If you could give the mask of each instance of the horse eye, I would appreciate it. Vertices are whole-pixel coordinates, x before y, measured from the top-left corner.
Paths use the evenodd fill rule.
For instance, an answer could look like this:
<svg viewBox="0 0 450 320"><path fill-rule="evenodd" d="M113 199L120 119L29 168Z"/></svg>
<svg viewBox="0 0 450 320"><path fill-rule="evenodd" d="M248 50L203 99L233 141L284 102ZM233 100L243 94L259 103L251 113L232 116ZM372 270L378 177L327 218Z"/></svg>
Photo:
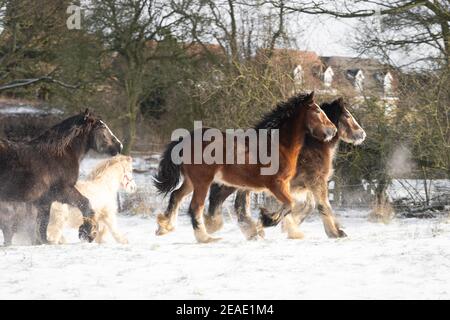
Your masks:
<svg viewBox="0 0 450 320"><path fill-rule="evenodd" d="M314 110L316 111L316 113L320 114L321 112L321 110L319 109Z"/></svg>

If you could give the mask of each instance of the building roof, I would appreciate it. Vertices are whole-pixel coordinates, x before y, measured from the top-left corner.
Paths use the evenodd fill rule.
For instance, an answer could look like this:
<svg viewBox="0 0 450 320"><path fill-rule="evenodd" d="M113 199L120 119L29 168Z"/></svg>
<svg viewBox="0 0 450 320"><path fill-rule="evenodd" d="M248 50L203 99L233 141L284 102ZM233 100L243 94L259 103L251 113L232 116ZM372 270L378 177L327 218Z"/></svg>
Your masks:
<svg viewBox="0 0 450 320"><path fill-rule="evenodd" d="M321 60L326 67L331 67L334 71L333 86L341 90L349 91L351 93L355 91L355 78L358 72L362 72L364 76L363 87L363 93L384 96L384 80L387 73L395 74L395 71L393 67L382 63L375 59L353 57L331 56L327 56L325 57L321 57Z"/></svg>

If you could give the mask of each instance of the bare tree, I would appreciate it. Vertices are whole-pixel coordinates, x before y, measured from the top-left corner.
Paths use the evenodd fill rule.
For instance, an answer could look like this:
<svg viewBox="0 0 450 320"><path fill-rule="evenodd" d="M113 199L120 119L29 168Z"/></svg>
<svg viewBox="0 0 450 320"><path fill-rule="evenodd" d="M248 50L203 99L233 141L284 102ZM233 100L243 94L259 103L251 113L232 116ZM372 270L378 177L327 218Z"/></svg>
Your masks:
<svg viewBox="0 0 450 320"><path fill-rule="evenodd" d="M177 12L189 5L189 1L131 0L123 0L119 1L111 0L93 0L87 6L90 28L105 45L106 50L117 54L117 61L120 71L116 76L125 91L127 99L128 132L126 142L126 152L129 152L133 145L136 134L136 122L140 103L146 98L146 88L145 77L149 70L150 62L159 59L166 59L175 58L173 54L160 55L158 48L158 43L175 33L176 27L180 25L183 19Z"/></svg>
<svg viewBox="0 0 450 320"><path fill-rule="evenodd" d="M389 52L397 50L406 50L425 48L425 52L430 51L439 53L438 57L427 53L425 59L439 60L438 62L450 69L450 3L446 0L389 0L385 1L375 0L344 0L339 2L326 0L320 1L307 1L299 5L294 0L284 5L288 11L292 11L315 15L330 15L341 19L356 18L372 18L378 20L372 26L370 33L364 32L365 39L362 52L376 48L381 52ZM378 31L374 25L381 26Z"/></svg>

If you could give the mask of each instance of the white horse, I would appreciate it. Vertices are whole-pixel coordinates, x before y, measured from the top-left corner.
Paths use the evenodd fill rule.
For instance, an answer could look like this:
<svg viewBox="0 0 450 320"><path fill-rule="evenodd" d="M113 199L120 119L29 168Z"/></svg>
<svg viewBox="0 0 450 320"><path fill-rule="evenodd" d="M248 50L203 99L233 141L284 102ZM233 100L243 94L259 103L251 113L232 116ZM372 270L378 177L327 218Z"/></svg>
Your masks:
<svg viewBox="0 0 450 320"><path fill-rule="evenodd" d="M98 225L98 234L95 240L98 244L104 242L104 238L108 231L112 234L113 238L119 243L125 244L129 242L122 233L118 231L116 220L116 215L118 211L117 202L117 194L120 188L129 193L135 192L137 187L132 174L132 158L128 156L119 155L102 162L89 174L86 180L78 181L75 186L78 191L83 195L88 198L95 213L94 218ZM83 217L79 209L63 203L55 202L51 205L50 219L47 231L47 236L50 243L57 244L64 244L66 242L63 236L63 231L65 227L74 228L79 228L83 223Z"/></svg>

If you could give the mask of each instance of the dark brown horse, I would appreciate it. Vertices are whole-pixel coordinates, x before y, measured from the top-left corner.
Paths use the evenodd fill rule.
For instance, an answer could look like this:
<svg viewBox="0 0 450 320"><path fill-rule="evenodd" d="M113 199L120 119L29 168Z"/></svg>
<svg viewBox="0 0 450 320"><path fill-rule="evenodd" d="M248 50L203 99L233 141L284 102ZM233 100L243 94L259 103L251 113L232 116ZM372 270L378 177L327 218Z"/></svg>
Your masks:
<svg viewBox="0 0 450 320"><path fill-rule="evenodd" d="M155 181L155 185L160 192L167 194L176 188L181 176L184 176L183 184L171 194L168 208L165 213L158 215L158 225L157 236L173 231L179 205L183 198L193 191L193 195L189 210L195 235L198 242L208 242L216 240L207 233L203 221L203 211L205 199L210 186L213 181L220 181L228 185L254 190L269 190L283 205L283 211L287 214L295 204L289 192L289 182L295 176L297 159L303 145L306 131L321 140L331 140L337 130L321 109L314 101L314 93L298 95L279 105L271 112L266 115L255 129L274 129L279 133L279 148L273 152L278 152L278 171L270 175L261 175L261 168L266 167L258 157L256 164L222 164L216 163L208 164L204 162L197 164L190 164L185 161L179 165L175 164L172 158L172 150L177 146L178 142L172 142L167 148L163 155ZM250 150L251 146L245 145L245 159L251 158ZM209 144L208 142L200 142L202 153ZM189 145L195 145L195 139L188 137ZM294 231L290 229L290 237L295 237ZM225 146L223 146L223 154L227 153ZM226 135L222 133L222 139L226 140Z"/></svg>
<svg viewBox="0 0 450 320"><path fill-rule="evenodd" d="M91 218L94 213L87 198L81 195L74 187L79 175L79 164L88 151L92 150L113 156L121 152L123 146L103 121L92 115L87 111L67 119L46 131L40 136L28 142L13 142L0 139L0 201L31 203L38 209L38 225L39 237L35 243L47 243L47 228L51 203L57 201L78 207L83 213L85 220L79 231L80 238L91 241L95 238L96 226ZM5 243L9 245L10 240L8 235L5 239Z"/></svg>
<svg viewBox="0 0 450 320"><path fill-rule="evenodd" d="M338 129L336 136L329 142L320 141L307 133L305 142L297 163L297 173L291 182L291 193L303 201L297 202L292 211L293 218L297 226L313 210L316 203L324 224L326 234L332 238L345 236L334 216L328 198L328 181L333 171L332 163L339 140L357 145L364 141L366 134L347 109L342 97L330 103L325 103L320 106ZM278 224L284 218L280 211L272 215L266 209L261 209L261 224L257 224L252 220L249 210L249 192L240 190L236 196L235 205L239 226L248 240L264 235L260 225L266 227ZM210 191L208 214L204 216L206 227L209 233L217 232L223 224L221 212L221 206L228 196L233 193L236 189L228 186L213 184Z"/></svg>

